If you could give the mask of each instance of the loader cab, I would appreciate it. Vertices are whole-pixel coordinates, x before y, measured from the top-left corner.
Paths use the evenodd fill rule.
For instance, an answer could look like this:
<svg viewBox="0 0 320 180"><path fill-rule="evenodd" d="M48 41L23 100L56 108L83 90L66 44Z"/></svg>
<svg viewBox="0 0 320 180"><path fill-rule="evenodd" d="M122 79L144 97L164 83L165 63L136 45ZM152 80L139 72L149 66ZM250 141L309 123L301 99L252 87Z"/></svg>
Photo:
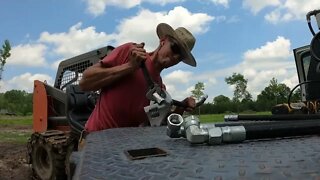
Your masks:
<svg viewBox="0 0 320 180"><path fill-rule="evenodd" d="M54 87L61 90L61 91L65 92L65 106L59 106L60 108L64 107L63 111L65 112L67 120L71 130L72 134L79 137L84 128L85 124L92 112L95 106L96 101L99 96L99 92L85 92L81 90L79 86L79 82L82 78L82 74L85 70L87 68L98 62L110 53L115 47L107 46L78 56L66 60L61 62L59 66L55 82Z"/></svg>
<svg viewBox="0 0 320 180"><path fill-rule="evenodd" d="M320 80L320 62L316 61L314 57L311 54L309 45L301 47L300 47L293 50L295 59L296 65L299 81L299 83L303 83L301 86L301 93L302 101L311 101L320 99L320 82L316 82Z"/></svg>

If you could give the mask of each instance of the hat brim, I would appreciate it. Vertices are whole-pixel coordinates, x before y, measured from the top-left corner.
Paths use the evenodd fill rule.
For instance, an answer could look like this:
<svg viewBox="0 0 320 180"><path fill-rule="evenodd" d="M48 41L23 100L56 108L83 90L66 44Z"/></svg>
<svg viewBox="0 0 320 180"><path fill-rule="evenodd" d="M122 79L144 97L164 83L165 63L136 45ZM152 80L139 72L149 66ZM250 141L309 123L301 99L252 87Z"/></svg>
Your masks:
<svg viewBox="0 0 320 180"><path fill-rule="evenodd" d="M160 40L166 36L170 36L174 38L178 43L178 45L181 51L182 59L183 57L182 61L187 64L191 66L196 67L196 61L194 57L189 50L186 45L186 44L181 41L177 36L174 29L169 25L165 23L160 23L157 27L157 34Z"/></svg>

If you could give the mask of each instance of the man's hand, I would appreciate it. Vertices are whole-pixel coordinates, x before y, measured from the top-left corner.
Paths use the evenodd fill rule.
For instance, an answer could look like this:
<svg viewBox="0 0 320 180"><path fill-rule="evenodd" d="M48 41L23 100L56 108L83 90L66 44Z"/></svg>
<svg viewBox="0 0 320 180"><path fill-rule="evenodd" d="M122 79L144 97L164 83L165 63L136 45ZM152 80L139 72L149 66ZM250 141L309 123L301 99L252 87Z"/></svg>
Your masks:
<svg viewBox="0 0 320 180"><path fill-rule="evenodd" d="M187 107L186 106L185 111L190 112L194 110L196 105L196 102L194 98L192 97L188 97L182 101L184 102L182 103L185 103Z"/></svg>
<svg viewBox="0 0 320 180"><path fill-rule="evenodd" d="M138 69L143 61L147 60L146 59L147 54L144 48L144 43L140 43L142 44L135 44L131 49L129 56L129 65L134 69Z"/></svg>

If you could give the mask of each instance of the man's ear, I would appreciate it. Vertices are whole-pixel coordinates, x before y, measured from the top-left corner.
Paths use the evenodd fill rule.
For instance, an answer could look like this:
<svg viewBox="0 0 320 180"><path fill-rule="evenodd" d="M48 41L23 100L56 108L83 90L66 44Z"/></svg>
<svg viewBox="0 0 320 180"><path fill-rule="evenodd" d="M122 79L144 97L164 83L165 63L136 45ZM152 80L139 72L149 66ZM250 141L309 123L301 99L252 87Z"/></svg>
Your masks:
<svg viewBox="0 0 320 180"><path fill-rule="evenodd" d="M163 46L165 42L165 38L161 38L163 39L160 39L160 47L162 47Z"/></svg>

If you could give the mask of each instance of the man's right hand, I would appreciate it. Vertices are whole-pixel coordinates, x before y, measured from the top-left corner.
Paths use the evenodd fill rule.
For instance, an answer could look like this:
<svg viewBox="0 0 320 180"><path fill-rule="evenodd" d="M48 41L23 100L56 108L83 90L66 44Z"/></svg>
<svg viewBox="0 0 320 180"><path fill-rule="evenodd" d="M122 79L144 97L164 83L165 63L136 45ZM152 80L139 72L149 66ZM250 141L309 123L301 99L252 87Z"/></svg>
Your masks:
<svg viewBox="0 0 320 180"><path fill-rule="evenodd" d="M128 62L131 68L132 67L134 69L138 69L140 67L141 63L145 61L146 59L147 54L145 49L144 48L145 43L139 43L141 44L136 44L132 46L129 56L129 62Z"/></svg>

